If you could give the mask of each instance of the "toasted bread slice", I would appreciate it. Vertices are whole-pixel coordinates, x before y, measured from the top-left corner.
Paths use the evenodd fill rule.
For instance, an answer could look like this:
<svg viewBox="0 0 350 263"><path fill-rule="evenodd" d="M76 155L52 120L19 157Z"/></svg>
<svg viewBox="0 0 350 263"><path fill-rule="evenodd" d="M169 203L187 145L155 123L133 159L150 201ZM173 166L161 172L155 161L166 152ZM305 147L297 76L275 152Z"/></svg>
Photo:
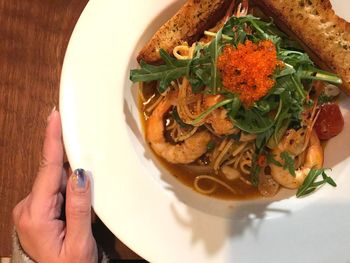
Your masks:
<svg viewBox="0 0 350 263"><path fill-rule="evenodd" d="M342 89L348 95L350 95L350 24L346 21L336 15L329 0L295 0L291 1L281 0L254 0L255 4L259 6L263 11L274 18L276 23L284 30L286 25L293 33L295 37L306 46L308 53L313 53L312 57L319 66L335 72L342 78L343 82Z"/></svg>
<svg viewBox="0 0 350 263"><path fill-rule="evenodd" d="M191 44L201 36L205 30L213 26L224 16L226 11L232 0L188 0L182 8L169 20L160 28L146 45L140 52L137 58L138 62L142 60L146 61L146 62L155 64L160 62L159 50L162 48L171 54L174 47L184 42Z"/></svg>

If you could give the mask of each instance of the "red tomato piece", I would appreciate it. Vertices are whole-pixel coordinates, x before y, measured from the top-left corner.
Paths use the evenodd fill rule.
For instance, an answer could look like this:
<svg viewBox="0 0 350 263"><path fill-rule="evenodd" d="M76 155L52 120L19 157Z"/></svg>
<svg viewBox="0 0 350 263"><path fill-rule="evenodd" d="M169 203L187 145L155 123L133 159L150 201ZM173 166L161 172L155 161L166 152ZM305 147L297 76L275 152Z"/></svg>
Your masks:
<svg viewBox="0 0 350 263"><path fill-rule="evenodd" d="M344 126L344 120L339 107L337 104L333 103L328 103L330 104L325 104L321 106L319 115L317 119L314 127L319 138L319 139L323 140L327 140L339 134L342 130Z"/></svg>

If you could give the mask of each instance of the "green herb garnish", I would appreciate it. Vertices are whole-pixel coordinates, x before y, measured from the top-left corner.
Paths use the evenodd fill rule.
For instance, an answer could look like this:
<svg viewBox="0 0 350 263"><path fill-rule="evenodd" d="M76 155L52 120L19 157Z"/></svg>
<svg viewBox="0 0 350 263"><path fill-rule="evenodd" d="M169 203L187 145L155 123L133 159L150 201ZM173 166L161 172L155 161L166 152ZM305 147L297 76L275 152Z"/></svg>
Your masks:
<svg viewBox="0 0 350 263"><path fill-rule="evenodd" d="M283 169L288 170L290 174L294 177L296 176L295 170L294 159L286 152L282 152L280 155L281 159L284 161L283 165Z"/></svg>
<svg viewBox="0 0 350 263"><path fill-rule="evenodd" d="M156 66L148 64L143 61L140 62L141 69L137 69L131 70L130 75L130 80L134 82L147 82L156 80L160 80L160 83L158 89L160 93L165 92L172 81L177 79L185 75L187 71L190 60L178 60L170 56L165 50L161 49L160 51L160 55L162 59L165 63L164 65Z"/></svg>
<svg viewBox="0 0 350 263"><path fill-rule="evenodd" d="M298 190L296 194L297 198L302 197L309 194L313 192L323 185L328 184L334 187L336 187L337 186L333 179L324 172L328 169L311 169L308 174L303 183ZM321 174L322 176L322 180L318 181L316 181Z"/></svg>
<svg viewBox="0 0 350 263"><path fill-rule="evenodd" d="M267 163L273 164L279 167L283 167L283 166L280 162L276 160L274 155L272 154L268 154L267 157Z"/></svg>
<svg viewBox="0 0 350 263"><path fill-rule="evenodd" d="M175 121L183 128L188 128L192 126L183 122L179 115L176 106L172 111L172 115Z"/></svg>
<svg viewBox="0 0 350 263"><path fill-rule="evenodd" d="M232 102L232 99L226 99L210 107L199 115L196 119L191 122L192 125L195 125L199 123L200 122L212 112L216 109Z"/></svg>

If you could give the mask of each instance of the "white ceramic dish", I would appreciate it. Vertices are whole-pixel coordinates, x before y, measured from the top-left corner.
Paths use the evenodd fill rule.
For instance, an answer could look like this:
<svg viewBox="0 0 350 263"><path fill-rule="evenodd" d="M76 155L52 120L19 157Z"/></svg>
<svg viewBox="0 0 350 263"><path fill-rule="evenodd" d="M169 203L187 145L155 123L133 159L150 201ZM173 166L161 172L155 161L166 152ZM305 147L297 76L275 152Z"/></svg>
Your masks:
<svg viewBox="0 0 350 263"><path fill-rule="evenodd" d="M128 80L129 70L136 67L136 54L145 41L183 4L183 0L124 1L106 0L92 0L88 4L78 22L69 44L64 63L61 84L60 101L65 144L70 162L74 168L81 167L91 171L94 191L93 206L98 215L111 230L116 235L132 249L149 261L158 262L349 262L350 232L350 179L348 175L350 168L350 108L349 98L342 98L341 104L346 123L343 132L326 146L326 166L333 167L332 175L338 184L336 189L327 186L306 199L284 198L286 193L282 193L273 200L263 200L236 202L212 199L199 195L177 181L151 159L151 155L144 143L136 102L136 89ZM350 4L342 0L333 0L337 13L350 20Z"/></svg>

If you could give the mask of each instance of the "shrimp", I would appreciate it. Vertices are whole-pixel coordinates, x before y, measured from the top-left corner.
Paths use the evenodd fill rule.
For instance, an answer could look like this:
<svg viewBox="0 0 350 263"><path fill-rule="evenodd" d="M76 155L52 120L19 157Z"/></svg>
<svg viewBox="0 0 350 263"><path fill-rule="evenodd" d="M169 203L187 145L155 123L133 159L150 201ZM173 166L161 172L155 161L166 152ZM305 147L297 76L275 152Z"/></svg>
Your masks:
<svg viewBox="0 0 350 263"><path fill-rule="evenodd" d="M313 168L318 169L322 167L324 157L323 153L323 149L317 136L316 131L312 130L309 140L308 146L306 150L304 165L297 170L296 171L296 176L291 175L288 170L274 164L270 164L271 172L273 179L286 188L295 189L301 186L309 172ZM283 138L281 142L275 149L272 150L272 154L274 154L276 160L283 163L280 156L282 152L286 151L291 157L295 159L296 155L294 155L296 149L291 148L292 150L290 151L290 147L286 144ZM287 135L285 138L289 137Z"/></svg>
<svg viewBox="0 0 350 263"><path fill-rule="evenodd" d="M193 162L207 151L207 146L211 138L211 134L207 131L203 131L197 132L192 136L187 139L181 143L177 144L171 144L165 141L164 133L163 116L169 109L173 105L170 99L166 97L155 109L152 113L148 120L146 131L146 137L150 144L153 150L160 156L166 160L171 163L178 163L185 164Z"/></svg>
<svg viewBox="0 0 350 263"><path fill-rule="evenodd" d="M300 128L302 129L296 130L292 129L288 130L282 139L278 147L284 151L286 151L290 154L294 156L296 156L300 154L304 151L306 147L304 147L306 138L306 132L307 132L304 128ZM308 143L307 141L306 144Z"/></svg>
<svg viewBox="0 0 350 263"><path fill-rule="evenodd" d="M234 14L237 17L243 17L247 15L248 13L249 6L248 1L249 0L243 0L241 4L240 2L239 5L238 5L236 10Z"/></svg>
<svg viewBox="0 0 350 263"><path fill-rule="evenodd" d="M215 110L207 117L206 122L210 124L217 135L227 135L235 133L238 133L238 129L234 127L233 122L228 119L227 114L227 110L222 108L220 108ZM207 109L208 108L216 104L222 100L222 96L220 95L209 95L204 98L204 105Z"/></svg>

